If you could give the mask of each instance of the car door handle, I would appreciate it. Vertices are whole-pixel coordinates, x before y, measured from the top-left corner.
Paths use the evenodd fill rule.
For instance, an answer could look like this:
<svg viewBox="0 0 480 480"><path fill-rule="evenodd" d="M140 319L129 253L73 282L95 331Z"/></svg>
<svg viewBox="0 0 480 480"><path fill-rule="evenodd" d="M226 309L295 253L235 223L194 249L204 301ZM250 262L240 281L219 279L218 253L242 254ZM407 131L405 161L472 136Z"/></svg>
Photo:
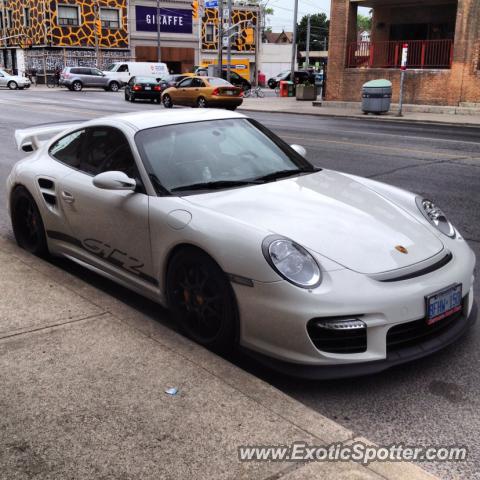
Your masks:
<svg viewBox="0 0 480 480"><path fill-rule="evenodd" d="M70 204L74 203L75 199L73 195L71 193L64 191L62 191L61 194L62 198L65 202Z"/></svg>

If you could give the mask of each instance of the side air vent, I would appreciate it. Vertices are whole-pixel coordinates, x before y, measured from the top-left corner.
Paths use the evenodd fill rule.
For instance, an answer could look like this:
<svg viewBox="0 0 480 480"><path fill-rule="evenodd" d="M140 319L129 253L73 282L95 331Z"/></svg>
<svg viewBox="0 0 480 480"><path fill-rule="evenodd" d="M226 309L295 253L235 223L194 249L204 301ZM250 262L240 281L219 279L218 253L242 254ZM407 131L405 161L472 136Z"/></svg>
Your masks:
<svg viewBox="0 0 480 480"><path fill-rule="evenodd" d="M41 193L47 205L51 208L56 207L57 203L57 199L55 189L55 185L54 181L48 178L38 178L38 184L40 188Z"/></svg>
<svg viewBox="0 0 480 480"><path fill-rule="evenodd" d="M54 183L52 180L44 178L39 178L38 181L39 186L43 189L52 190L54 189Z"/></svg>

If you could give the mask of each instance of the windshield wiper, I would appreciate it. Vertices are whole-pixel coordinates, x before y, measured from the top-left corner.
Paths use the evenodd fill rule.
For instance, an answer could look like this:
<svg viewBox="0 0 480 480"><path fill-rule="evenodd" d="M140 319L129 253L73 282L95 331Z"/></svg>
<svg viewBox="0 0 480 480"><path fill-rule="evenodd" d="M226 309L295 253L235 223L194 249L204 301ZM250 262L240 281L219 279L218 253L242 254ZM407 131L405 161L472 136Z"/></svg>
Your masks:
<svg viewBox="0 0 480 480"><path fill-rule="evenodd" d="M270 173L260 177L255 178L254 181L263 182L274 180L291 176L306 173L312 173L316 170L293 169L288 170L281 170Z"/></svg>
<svg viewBox="0 0 480 480"><path fill-rule="evenodd" d="M171 192L187 191L196 190L213 190L233 187L258 184L262 182L255 180L221 180L219 181L203 182L194 184L181 186L177 187L171 189Z"/></svg>

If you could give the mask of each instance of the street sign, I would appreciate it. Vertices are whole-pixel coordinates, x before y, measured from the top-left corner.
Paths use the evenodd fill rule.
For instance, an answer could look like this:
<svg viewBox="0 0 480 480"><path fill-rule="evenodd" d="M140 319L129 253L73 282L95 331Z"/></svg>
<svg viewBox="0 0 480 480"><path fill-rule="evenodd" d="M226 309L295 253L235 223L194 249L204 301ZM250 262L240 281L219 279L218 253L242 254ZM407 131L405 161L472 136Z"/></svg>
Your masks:
<svg viewBox="0 0 480 480"><path fill-rule="evenodd" d="M223 11L223 19L227 19L228 21L230 14L230 12L228 8L224 8Z"/></svg>
<svg viewBox="0 0 480 480"><path fill-rule="evenodd" d="M205 8L218 8L218 0L206 0L205 3Z"/></svg>
<svg viewBox="0 0 480 480"><path fill-rule="evenodd" d="M406 43L404 43L402 47L401 67L401 70L406 70L407 66L408 52L408 44Z"/></svg>
<svg viewBox="0 0 480 480"><path fill-rule="evenodd" d="M228 36L224 36L222 37L223 41L223 46L226 47L228 46L228 42L229 38Z"/></svg>

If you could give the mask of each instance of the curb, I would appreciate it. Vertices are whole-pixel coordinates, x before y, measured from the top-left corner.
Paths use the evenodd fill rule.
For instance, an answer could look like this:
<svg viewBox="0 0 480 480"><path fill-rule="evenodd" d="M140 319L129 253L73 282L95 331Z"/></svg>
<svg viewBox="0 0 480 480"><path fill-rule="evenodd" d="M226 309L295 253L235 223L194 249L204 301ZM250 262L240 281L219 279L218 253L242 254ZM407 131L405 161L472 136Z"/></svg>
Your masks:
<svg viewBox="0 0 480 480"><path fill-rule="evenodd" d="M245 112L254 112L276 114L274 113L297 115L305 115L318 117L341 118L356 120L364 120L372 122L377 122L400 123L406 124L435 125L442 125L450 127L456 127L469 128L477 130L480 129L480 124L450 122L435 120L422 120L402 118L395 118L383 116L370 117L366 115L346 115L331 113L322 113L304 112L285 110L273 110L275 111L239 107L238 110Z"/></svg>

